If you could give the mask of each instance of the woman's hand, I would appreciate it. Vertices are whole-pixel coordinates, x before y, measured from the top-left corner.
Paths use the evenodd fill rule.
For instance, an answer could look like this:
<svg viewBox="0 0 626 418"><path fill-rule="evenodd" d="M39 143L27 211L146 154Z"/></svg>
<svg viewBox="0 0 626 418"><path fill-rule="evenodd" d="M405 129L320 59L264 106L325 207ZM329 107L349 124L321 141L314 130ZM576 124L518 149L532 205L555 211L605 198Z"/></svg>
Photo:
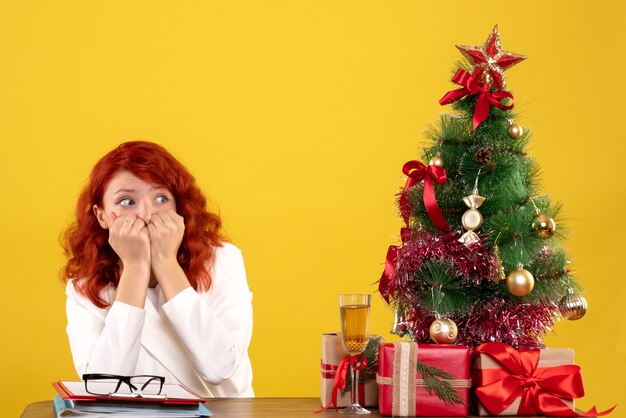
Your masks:
<svg viewBox="0 0 626 418"><path fill-rule="evenodd" d="M166 300L169 300L186 288L191 286L183 270L179 264L177 258L177 254L184 235L184 219L172 209L152 214L148 229L150 235L151 261L151 267L156 279L160 285Z"/></svg>
<svg viewBox="0 0 626 418"><path fill-rule="evenodd" d="M113 223L109 229L109 243L120 259L125 267L131 265L142 264L150 266L151 251L150 253L150 237L144 221L134 215L118 216L112 212Z"/></svg>
<svg viewBox="0 0 626 418"><path fill-rule="evenodd" d="M183 216L178 215L172 208L165 211L159 211L152 214L150 221L147 227L149 232L150 244L150 256L151 264L154 270L155 265L165 263L177 262L177 254L183 238L185 228Z"/></svg>
<svg viewBox="0 0 626 418"><path fill-rule="evenodd" d="M136 307L144 308L146 293L150 277L150 240L149 233L144 221L135 215L118 216L112 212L113 223L109 228L109 243L120 259L123 267L116 293L116 300Z"/></svg>

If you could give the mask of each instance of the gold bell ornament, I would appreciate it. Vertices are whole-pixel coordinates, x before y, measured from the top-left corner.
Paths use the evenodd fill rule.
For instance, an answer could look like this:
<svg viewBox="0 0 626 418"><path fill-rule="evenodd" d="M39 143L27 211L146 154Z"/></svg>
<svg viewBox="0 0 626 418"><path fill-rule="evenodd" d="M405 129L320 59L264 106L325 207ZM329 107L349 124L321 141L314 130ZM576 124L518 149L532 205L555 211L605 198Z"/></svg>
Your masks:
<svg viewBox="0 0 626 418"><path fill-rule="evenodd" d="M448 318L442 318L437 315L436 318L430 326L429 331L430 336L432 340L438 344L451 344L455 342L457 338L458 334L458 330L457 326L455 322Z"/></svg>
<svg viewBox="0 0 626 418"><path fill-rule="evenodd" d="M506 274L500 258L499 246L496 243L493 255L494 264L495 270L490 277L491 281L497 284L506 280L507 276Z"/></svg>
<svg viewBox="0 0 626 418"><path fill-rule="evenodd" d="M575 293L572 289L569 289L567 294L560 300L559 305L559 311L563 317L569 320L577 320L582 318L586 313L588 307L586 299L580 294Z"/></svg>
<svg viewBox="0 0 626 418"><path fill-rule="evenodd" d="M401 338L409 334L408 329L408 324L406 320L405 310L399 305L395 307L394 317L394 321L391 328L390 333L398 335Z"/></svg>
<svg viewBox="0 0 626 418"><path fill-rule="evenodd" d="M490 276L490 280L495 284L497 284L505 281L507 277L502 262L500 255L500 251L498 243L501 236L504 231L508 229L508 224L506 224L499 232L494 242L493 252L492 257L492 267Z"/></svg>

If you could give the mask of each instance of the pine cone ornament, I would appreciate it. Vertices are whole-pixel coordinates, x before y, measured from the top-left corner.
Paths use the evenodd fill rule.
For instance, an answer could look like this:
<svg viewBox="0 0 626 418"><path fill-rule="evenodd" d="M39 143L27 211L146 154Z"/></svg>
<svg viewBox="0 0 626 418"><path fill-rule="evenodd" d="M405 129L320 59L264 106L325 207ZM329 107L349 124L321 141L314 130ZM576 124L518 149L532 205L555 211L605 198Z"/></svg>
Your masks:
<svg viewBox="0 0 626 418"><path fill-rule="evenodd" d="M480 164L484 165L490 162L492 157L492 153L488 148L484 147L483 147L479 149L478 149L475 154L475 161Z"/></svg>

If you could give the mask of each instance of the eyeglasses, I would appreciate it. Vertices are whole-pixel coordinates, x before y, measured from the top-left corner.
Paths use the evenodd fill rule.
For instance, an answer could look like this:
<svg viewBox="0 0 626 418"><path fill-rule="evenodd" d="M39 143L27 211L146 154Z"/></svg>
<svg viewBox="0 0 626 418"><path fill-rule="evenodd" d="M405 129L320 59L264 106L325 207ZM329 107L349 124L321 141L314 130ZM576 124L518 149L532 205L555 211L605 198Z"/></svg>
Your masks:
<svg viewBox="0 0 626 418"><path fill-rule="evenodd" d="M161 394L165 379L163 376L145 375L125 376L110 374L83 374L82 378L85 383L85 391L93 395L126 398L140 398L163 399L167 396Z"/></svg>

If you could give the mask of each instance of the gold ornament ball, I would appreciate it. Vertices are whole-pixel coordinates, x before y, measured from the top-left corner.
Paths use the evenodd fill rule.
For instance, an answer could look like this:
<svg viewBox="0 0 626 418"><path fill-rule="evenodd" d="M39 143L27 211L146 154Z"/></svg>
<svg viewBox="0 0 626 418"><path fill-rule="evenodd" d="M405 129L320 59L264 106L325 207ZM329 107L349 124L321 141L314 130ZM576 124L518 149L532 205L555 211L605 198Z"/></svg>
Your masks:
<svg viewBox="0 0 626 418"><path fill-rule="evenodd" d="M457 338L458 334L457 326L454 321L448 318L439 318L434 321L431 325L429 331L431 337L433 341L439 344L451 344L455 342Z"/></svg>
<svg viewBox="0 0 626 418"><path fill-rule="evenodd" d="M577 320L582 318L586 313L588 305L586 299L582 295L573 293L569 293L560 300L559 305L559 311L563 317L569 320Z"/></svg>
<svg viewBox="0 0 626 418"><path fill-rule="evenodd" d="M516 124L510 124L507 131L508 136L514 139L518 139L522 136L523 132L523 128L520 125Z"/></svg>
<svg viewBox="0 0 626 418"><path fill-rule="evenodd" d="M444 167L444 162L440 154L437 154L431 158L429 162L429 165L432 165L440 167Z"/></svg>
<svg viewBox="0 0 626 418"><path fill-rule="evenodd" d="M547 238L551 237L554 233L556 229L556 224L554 220L545 213L540 213L535 216L531 225L531 229L538 235L543 238Z"/></svg>
<svg viewBox="0 0 626 418"><path fill-rule="evenodd" d="M534 278L532 274L528 271L524 269L518 269L509 273L506 279L506 285L508 290L512 295L522 297L529 295L533 289L534 285Z"/></svg>

